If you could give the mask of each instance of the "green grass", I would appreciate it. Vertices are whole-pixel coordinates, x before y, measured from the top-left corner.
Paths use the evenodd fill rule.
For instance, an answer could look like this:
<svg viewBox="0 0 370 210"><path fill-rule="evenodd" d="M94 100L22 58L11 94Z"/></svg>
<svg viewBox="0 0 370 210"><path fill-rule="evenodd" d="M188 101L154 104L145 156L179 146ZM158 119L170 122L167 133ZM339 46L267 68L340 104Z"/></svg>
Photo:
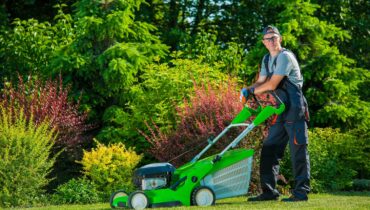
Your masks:
<svg viewBox="0 0 370 210"><path fill-rule="evenodd" d="M303 209L316 210L320 209L324 210L331 209L351 209L349 210L359 209L370 210L370 192L337 192L339 193L325 194L309 194L309 201L305 202L287 203L278 201L260 202L247 202L245 196L220 200L216 201L216 205L202 208L205 210L228 210L247 209L249 210L256 209L260 210L265 209L283 210L292 209ZM73 205L51 206L28 208L24 208L24 210L98 210L109 210L110 208L109 203L99 203L101 204L83 205ZM199 209L199 207L194 206L190 207L161 208L156 208L156 210L169 210L192 209Z"/></svg>

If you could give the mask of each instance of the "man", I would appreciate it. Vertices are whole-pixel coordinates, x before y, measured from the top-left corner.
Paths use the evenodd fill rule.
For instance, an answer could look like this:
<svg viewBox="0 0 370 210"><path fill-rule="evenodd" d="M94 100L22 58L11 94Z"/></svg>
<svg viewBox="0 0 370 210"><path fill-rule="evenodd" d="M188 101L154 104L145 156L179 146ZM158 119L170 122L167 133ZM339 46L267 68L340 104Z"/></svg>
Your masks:
<svg viewBox="0 0 370 210"><path fill-rule="evenodd" d="M260 175L262 192L259 196L249 198L248 201L255 201L278 200L279 194L276 188L276 184L279 171L279 161L283 156L285 148L289 142L295 185L290 198L281 199L284 201L308 201L307 193L310 191L310 166L307 148L308 141L307 128L308 112L306 100L302 93L303 79L297 60L293 53L281 47L282 38L277 28L273 26L267 26L263 31L263 38L262 42L269 52L263 59L258 79L254 84L247 88L243 88L241 95L247 98L252 94L260 94L269 91L274 91L282 100L286 106L286 110L282 114L278 116L274 124L270 127L268 137L264 140L261 153L260 168Z"/></svg>

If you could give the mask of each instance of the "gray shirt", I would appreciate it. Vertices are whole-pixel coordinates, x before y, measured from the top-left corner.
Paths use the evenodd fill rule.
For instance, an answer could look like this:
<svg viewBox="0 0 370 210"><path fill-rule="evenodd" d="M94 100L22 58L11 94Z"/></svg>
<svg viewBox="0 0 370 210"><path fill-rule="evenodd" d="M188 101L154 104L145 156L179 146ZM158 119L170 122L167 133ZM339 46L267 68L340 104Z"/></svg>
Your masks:
<svg viewBox="0 0 370 210"><path fill-rule="evenodd" d="M287 76L290 81L302 88L303 86L303 76L302 76L298 62L295 57L291 52L287 51L283 51L277 55L276 65L273 65L273 61L275 60L276 56L275 57L269 56L269 61L268 63L270 72L272 71L274 76L275 75L280 75ZM261 69L260 74L262 76L267 76L267 71L264 62L265 56L262 61Z"/></svg>

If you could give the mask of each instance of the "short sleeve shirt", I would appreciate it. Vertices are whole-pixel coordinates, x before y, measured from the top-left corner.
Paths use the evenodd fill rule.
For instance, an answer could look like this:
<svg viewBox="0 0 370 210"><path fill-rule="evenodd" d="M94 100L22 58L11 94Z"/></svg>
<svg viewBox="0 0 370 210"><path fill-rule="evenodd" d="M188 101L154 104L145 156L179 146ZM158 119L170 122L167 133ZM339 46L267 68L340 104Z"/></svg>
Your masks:
<svg viewBox="0 0 370 210"><path fill-rule="evenodd" d="M269 67L269 71L272 72L272 75L278 75L287 76L289 80L298 86L302 88L303 86L303 76L302 76L298 62L292 52L287 51L283 51L277 55L277 59L276 57L269 56L269 61L268 63ZM262 61L261 69L260 74L262 76L267 76L267 70L264 63L265 56ZM273 64L275 59L276 59L276 65Z"/></svg>

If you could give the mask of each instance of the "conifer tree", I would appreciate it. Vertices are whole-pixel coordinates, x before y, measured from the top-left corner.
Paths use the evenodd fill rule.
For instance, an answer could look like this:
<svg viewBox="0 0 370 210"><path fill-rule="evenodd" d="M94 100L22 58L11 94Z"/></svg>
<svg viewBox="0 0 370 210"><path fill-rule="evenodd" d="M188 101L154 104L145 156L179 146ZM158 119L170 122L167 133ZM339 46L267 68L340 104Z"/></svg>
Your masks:
<svg viewBox="0 0 370 210"><path fill-rule="evenodd" d="M134 12L138 10L144 1L142 0L106 0L102 1L92 0L80 0L75 3L76 35L75 40L58 51L53 61L54 73L61 71L66 81L71 83L77 97L83 92L82 104L90 112L90 116L101 116L105 109L112 105L124 106L127 101L128 97L127 93L132 85L136 82L141 69L147 64L154 60L166 54L167 48L165 45L161 44L159 38L151 34L156 28L152 25L135 20Z"/></svg>

